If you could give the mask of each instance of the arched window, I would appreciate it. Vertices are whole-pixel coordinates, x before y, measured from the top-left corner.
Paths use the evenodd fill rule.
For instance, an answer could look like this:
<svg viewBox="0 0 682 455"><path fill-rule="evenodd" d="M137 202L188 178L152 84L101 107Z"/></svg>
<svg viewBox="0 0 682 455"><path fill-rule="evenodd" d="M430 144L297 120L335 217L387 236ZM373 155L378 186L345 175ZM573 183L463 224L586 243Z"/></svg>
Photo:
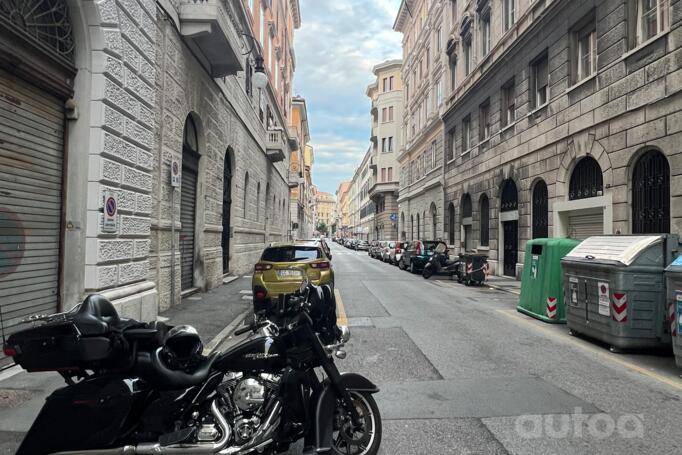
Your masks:
<svg viewBox="0 0 682 455"><path fill-rule="evenodd" d="M546 183L543 180L539 180L535 185L533 189L532 204L532 238L548 238L548 191Z"/></svg>
<svg viewBox="0 0 682 455"><path fill-rule="evenodd" d="M455 207L453 203L450 203L448 209L448 228L449 244L454 246L455 240Z"/></svg>
<svg viewBox="0 0 682 455"><path fill-rule="evenodd" d="M261 185L259 181L257 184L256 203L256 221L260 221L260 201Z"/></svg>
<svg viewBox="0 0 682 455"><path fill-rule="evenodd" d="M472 216L472 202L469 193L465 193L462 197L461 204L461 232L464 251L468 251L473 248L472 239L472 227L473 223Z"/></svg>
<svg viewBox="0 0 682 455"><path fill-rule="evenodd" d="M511 179L507 179L503 184L500 211L504 212L516 210L518 209L518 197L517 188L515 182Z"/></svg>
<svg viewBox="0 0 682 455"><path fill-rule="evenodd" d="M463 196L462 201L462 218L468 218L472 217L472 202L469 193L467 193Z"/></svg>
<svg viewBox="0 0 682 455"><path fill-rule="evenodd" d="M249 180L249 175L247 171L245 174L244 182L243 197L243 218L245 219L247 218L248 206L248 202Z"/></svg>
<svg viewBox="0 0 682 455"><path fill-rule="evenodd" d="M603 182L602 171L597 161L592 156L584 156L577 164L571 176L569 186L569 200L575 200L601 196L603 195Z"/></svg>
<svg viewBox="0 0 682 455"><path fill-rule="evenodd" d="M400 227L401 231L400 240L404 241L405 239L406 241L406 236L405 217L404 212L401 212L400 219Z"/></svg>
<svg viewBox="0 0 682 455"><path fill-rule="evenodd" d="M435 204L436 203L432 203L430 208L432 223L432 239L435 240L438 238L437 233L437 210Z"/></svg>
<svg viewBox="0 0 682 455"><path fill-rule="evenodd" d="M634 167L632 182L632 211L633 221L632 230L633 234L657 233L670 233L670 168L666 158L660 151L652 150L643 154L637 161Z"/></svg>
<svg viewBox="0 0 682 455"><path fill-rule="evenodd" d="M479 242L481 246L489 246L489 222L490 216L489 203L489 199L486 194L482 194L479 201L480 209L480 242Z"/></svg>
<svg viewBox="0 0 682 455"><path fill-rule="evenodd" d="M420 232L420 214L417 214L417 239L418 241L421 237Z"/></svg>
<svg viewBox="0 0 682 455"><path fill-rule="evenodd" d="M414 235L415 231L414 226L414 215L411 215L411 240L414 240Z"/></svg>

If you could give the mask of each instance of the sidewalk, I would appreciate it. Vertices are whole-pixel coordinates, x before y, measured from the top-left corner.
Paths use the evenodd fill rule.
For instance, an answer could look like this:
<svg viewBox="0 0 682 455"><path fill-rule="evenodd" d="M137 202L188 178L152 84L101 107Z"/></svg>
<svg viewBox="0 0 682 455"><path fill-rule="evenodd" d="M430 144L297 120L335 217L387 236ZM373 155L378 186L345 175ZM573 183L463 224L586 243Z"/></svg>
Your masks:
<svg viewBox="0 0 682 455"><path fill-rule="evenodd" d="M510 293L520 295L521 289L521 282L509 277L495 276L488 276L486 282L483 284L491 288Z"/></svg>
<svg viewBox="0 0 682 455"><path fill-rule="evenodd" d="M196 294L183 299L182 303L160 314L159 319L171 325L193 325L202 337L206 352L220 344L234 329L251 309L250 278L241 277L208 292ZM63 379L56 373L27 373L16 366L0 372L0 455L13 454L41 408L46 397L54 390L65 385Z"/></svg>

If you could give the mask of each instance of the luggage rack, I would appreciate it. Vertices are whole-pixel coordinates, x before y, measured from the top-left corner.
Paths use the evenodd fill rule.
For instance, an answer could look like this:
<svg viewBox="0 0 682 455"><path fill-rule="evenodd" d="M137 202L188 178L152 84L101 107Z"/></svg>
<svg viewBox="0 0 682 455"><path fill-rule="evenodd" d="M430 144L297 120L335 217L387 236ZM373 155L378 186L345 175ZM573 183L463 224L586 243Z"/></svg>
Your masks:
<svg viewBox="0 0 682 455"><path fill-rule="evenodd" d="M38 314L29 316L21 320L18 324L35 324L41 322L48 324L53 323L58 323L69 322L72 315L76 313L80 306L78 303L75 307L68 311L64 312L49 314Z"/></svg>

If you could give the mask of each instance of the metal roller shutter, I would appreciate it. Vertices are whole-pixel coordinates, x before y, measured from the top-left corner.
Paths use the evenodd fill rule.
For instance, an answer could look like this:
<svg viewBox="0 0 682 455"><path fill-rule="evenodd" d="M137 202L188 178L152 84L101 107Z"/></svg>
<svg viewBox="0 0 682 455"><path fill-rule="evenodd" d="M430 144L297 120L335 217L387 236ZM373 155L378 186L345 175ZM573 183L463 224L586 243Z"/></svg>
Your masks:
<svg viewBox="0 0 682 455"><path fill-rule="evenodd" d="M603 214L601 210L597 213L581 214L569 215L568 219L569 223L568 233L570 237L580 240L583 240L589 237L597 235L603 235Z"/></svg>
<svg viewBox="0 0 682 455"><path fill-rule="evenodd" d="M195 170L187 166L183 166L182 170L181 185L181 212L180 216L181 226L180 235L181 271L181 290L193 288L194 251L195 229L195 212L196 196L197 174ZM183 162L188 158L183 157Z"/></svg>
<svg viewBox="0 0 682 455"><path fill-rule="evenodd" d="M60 100L0 69L0 296L0 302L6 335L14 332L20 320L30 315L40 313L54 313L58 307L59 271L59 251L60 247L64 119L63 104ZM0 364L7 363L3 358L0 352Z"/></svg>

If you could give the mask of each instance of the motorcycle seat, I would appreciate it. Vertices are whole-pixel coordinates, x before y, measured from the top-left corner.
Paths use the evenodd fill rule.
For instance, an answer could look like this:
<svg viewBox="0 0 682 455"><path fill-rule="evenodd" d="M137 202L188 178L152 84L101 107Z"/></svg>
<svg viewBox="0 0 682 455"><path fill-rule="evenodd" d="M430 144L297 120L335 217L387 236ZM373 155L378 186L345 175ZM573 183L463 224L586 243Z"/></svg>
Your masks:
<svg viewBox="0 0 682 455"><path fill-rule="evenodd" d="M162 348L158 348L152 352L144 352L138 353L138 364L141 368L140 375L160 390L171 390L189 388L203 383L208 377L214 362L217 358L217 353L215 352L201 360L198 364L194 366L191 372L171 369L167 367L161 356Z"/></svg>
<svg viewBox="0 0 682 455"><path fill-rule="evenodd" d="M83 336L92 336L103 335L109 333L113 327L118 327L121 323L121 319L113 304L101 295L92 294L85 299L78 310L73 317L73 321L76 326Z"/></svg>

